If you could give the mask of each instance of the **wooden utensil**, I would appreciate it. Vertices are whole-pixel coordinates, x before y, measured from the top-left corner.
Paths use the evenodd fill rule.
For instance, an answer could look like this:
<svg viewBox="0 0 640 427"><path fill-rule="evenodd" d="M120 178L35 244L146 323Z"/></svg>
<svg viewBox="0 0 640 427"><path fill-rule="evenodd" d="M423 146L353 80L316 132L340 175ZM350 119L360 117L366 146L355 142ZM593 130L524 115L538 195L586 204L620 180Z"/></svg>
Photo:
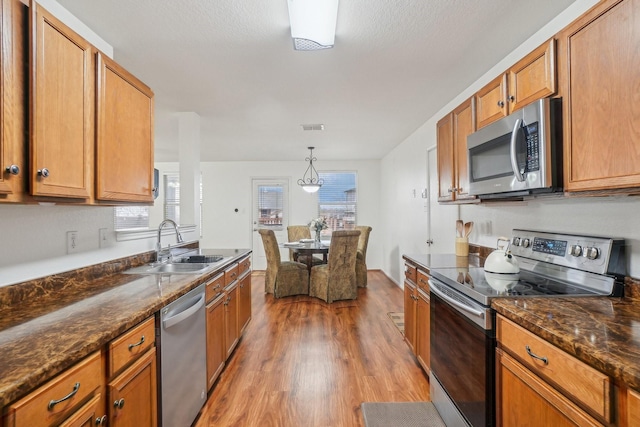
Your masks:
<svg viewBox="0 0 640 427"><path fill-rule="evenodd" d="M463 228L464 228L462 220L457 220L456 223L456 229L457 237L463 237Z"/></svg>
<svg viewBox="0 0 640 427"><path fill-rule="evenodd" d="M474 223L472 222L468 222L464 224L464 237L468 237L472 231Z"/></svg>

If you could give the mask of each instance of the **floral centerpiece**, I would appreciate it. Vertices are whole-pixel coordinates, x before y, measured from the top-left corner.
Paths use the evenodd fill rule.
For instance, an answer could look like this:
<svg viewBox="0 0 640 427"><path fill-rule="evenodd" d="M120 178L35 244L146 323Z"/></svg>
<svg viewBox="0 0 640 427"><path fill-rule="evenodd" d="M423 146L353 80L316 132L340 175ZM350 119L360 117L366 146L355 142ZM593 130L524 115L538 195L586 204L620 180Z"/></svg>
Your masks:
<svg viewBox="0 0 640 427"><path fill-rule="evenodd" d="M308 224L315 232L315 240L316 242L320 242L320 235L321 231L328 228L327 221L325 217L318 217L318 218L311 220L312 221Z"/></svg>

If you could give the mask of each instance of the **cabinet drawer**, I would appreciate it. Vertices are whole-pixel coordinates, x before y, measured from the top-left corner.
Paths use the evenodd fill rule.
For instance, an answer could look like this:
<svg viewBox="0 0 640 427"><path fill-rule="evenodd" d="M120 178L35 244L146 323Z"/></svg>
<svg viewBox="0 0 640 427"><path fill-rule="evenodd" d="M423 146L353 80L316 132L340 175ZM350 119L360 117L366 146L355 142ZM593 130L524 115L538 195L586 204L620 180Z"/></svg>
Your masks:
<svg viewBox="0 0 640 427"><path fill-rule="evenodd" d="M503 349L514 356L533 372L548 381L575 401L607 422L611 422L611 403L612 387L609 377L580 361L574 357L514 323L498 315L497 322L497 339Z"/></svg>
<svg viewBox="0 0 640 427"><path fill-rule="evenodd" d="M411 264L405 263L405 278L413 283L416 283L417 272L417 268Z"/></svg>
<svg viewBox="0 0 640 427"><path fill-rule="evenodd" d="M239 267L237 263L234 263L231 267L227 268L224 272L225 286L227 286L238 278L238 275Z"/></svg>
<svg viewBox="0 0 640 427"><path fill-rule="evenodd" d="M128 365L142 355L155 344L155 328L154 317L150 318L126 332L119 337L109 343L108 347L109 353L108 376L111 378Z"/></svg>
<svg viewBox="0 0 640 427"><path fill-rule="evenodd" d="M225 287L225 273L221 273L205 284L205 288L206 302L208 303L218 295L223 292L223 288Z"/></svg>
<svg viewBox="0 0 640 427"><path fill-rule="evenodd" d="M428 284L429 277L428 275L420 270L418 270L417 273L417 282L418 288L422 290L428 294L430 289L429 288L429 282Z"/></svg>
<svg viewBox="0 0 640 427"><path fill-rule="evenodd" d="M104 375L101 353L98 351L75 365L25 397L8 407L5 427L23 427L57 425L93 393L102 388Z"/></svg>
<svg viewBox="0 0 640 427"><path fill-rule="evenodd" d="M250 257L247 257L239 261L239 265L238 276L242 276L244 273L250 269L251 265Z"/></svg>

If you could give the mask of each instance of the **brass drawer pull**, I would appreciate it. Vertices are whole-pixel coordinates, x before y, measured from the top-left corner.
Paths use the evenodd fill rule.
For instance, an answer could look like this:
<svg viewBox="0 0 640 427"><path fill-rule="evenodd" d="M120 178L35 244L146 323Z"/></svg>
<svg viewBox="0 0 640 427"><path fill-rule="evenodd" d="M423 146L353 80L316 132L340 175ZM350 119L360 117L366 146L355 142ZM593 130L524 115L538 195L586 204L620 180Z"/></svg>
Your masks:
<svg viewBox="0 0 640 427"><path fill-rule="evenodd" d="M78 391L80 386L80 382L76 382L74 387L72 391L67 395L64 397L58 400L51 400L48 404L48 410L52 411L56 404L60 403L69 399L73 397Z"/></svg>
<svg viewBox="0 0 640 427"><path fill-rule="evenodd" d="M529 346L527 344L525 347L526 350L529 355L530 356L534 358L542 361L546 365L548 365L548 360L546 357L542 357L537 355L532 352L531 351Z"/></svg>
<svg viewBox="0 0 640 427"><path fill-rule="evenodd" d="M141 345L145 342L145 337L146 336L142 335L140 341L134 344L129 344L128 349L130 351L134 348Z"/></svg>

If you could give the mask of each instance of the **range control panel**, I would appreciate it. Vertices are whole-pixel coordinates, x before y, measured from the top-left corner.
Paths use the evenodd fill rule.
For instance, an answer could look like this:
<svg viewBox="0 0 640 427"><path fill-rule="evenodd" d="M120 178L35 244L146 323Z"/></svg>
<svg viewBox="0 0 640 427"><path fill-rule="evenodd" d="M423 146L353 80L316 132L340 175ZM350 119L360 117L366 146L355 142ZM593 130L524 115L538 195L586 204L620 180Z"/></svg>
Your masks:
<svg viewBox="0 0 640 427"><path fill-rule="evenodd" d="M624 256L624 250L625 244L624 239L618 239L534 231L530 230L514 229L511 240L510 250L517 257L522 257L586 271L594 273L621 276L626 275L626 266Z"/></svg>

